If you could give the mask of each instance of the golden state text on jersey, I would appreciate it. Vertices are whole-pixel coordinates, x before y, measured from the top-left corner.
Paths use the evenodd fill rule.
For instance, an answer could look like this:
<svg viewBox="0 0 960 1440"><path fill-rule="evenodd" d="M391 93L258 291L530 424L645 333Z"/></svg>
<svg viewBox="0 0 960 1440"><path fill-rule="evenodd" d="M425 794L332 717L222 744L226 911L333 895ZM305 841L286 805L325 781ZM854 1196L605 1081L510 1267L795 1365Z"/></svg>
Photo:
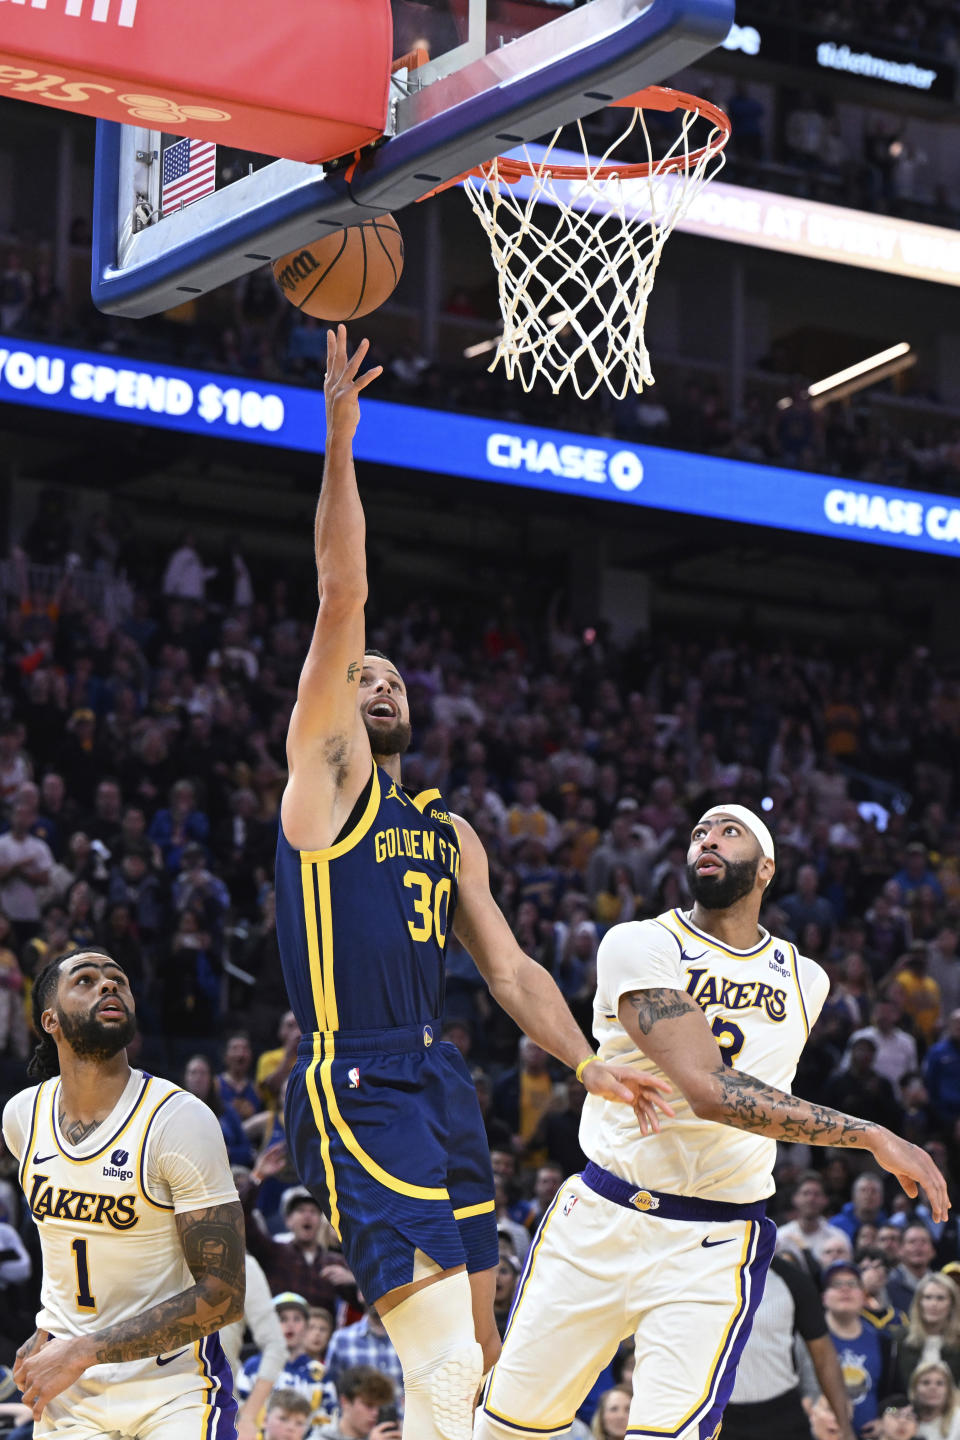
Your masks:
<svg viewBox="0 0 960 1440"><path fill-rule="evenodd" d="M409 795L377 765L341 836L328 848L315 851L296 851L279 829L276 882L277 931L285 984L302 1032L367 1031L418 1023L443 1014L444 957L456 907L460 852L456 830L438 790Z"/></svg>

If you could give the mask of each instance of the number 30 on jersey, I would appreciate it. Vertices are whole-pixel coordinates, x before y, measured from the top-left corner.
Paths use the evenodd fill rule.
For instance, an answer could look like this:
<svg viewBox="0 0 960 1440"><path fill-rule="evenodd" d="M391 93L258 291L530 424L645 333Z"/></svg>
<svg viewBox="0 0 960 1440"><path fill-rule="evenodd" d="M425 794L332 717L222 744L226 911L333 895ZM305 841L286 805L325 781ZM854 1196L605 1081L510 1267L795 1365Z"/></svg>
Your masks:
<svg viewBox="0 0 960 1440"><path fill-rule="evenodd" d="M434 936L441 950L445 944L451 893L451 879L444 877L434 884L430 876L423 871L407 870L403 878L403 885L414 892L413 904L415 918L407 921L411 936L416 942L427 942Z"/></svg>

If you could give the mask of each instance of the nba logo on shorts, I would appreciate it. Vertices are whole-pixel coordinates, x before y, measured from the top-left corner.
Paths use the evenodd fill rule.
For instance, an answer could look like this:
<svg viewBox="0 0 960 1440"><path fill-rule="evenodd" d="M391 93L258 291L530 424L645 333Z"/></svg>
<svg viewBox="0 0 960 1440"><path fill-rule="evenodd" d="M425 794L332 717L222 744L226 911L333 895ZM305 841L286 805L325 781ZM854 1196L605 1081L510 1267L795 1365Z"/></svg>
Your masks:
<svg viewBox="0 0 960 1440"><path fill-rule="evenodd" d="M423 1043L426 1048L433 1044L433 1034L432 1027L428 1026L424 1026L423 1033Z"/></svg>
<svg viewBox="0 0 960 1440"><path fill-rule="evenodd" d="M564 1216L568 1216L574 1207L578 1202L578 1196L571 1192L566 1198L562 1212Z"/></svg>
<svg viewBox="0 0 960 1440"><path fill-rule="evenodd" d="M631 1203L639 1210L643 1212L653 1211L659 1208L660 1200L649 1192L645 1190L638 1190L631 1198Z"/></svg>
<svg viewBox="0 0 960 1440"><path fill-rule="evenodd" d="M350 1088L359 1088L360 1078L360 1072L358 1067L352 1067L348 1072L348 1080Z"/></svg>

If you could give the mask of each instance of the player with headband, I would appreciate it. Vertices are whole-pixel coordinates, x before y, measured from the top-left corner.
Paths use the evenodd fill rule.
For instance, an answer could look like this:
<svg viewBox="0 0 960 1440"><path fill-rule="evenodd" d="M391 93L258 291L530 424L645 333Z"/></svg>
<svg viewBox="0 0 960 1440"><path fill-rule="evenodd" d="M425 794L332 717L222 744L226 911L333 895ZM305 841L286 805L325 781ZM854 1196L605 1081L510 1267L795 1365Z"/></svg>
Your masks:
<svg viewBox="0 0 960 1440"><path fill-rule="evenodd" d="M686 863L693 908L612 926L599 945L593 1027L601 1058L667 1078L675 1113L656 1134L642 1135L629 1110L589 1095L584 1106L579 1139L590 1163L560 1189L532 1244L500 1356L482 1396L473 1440L507 1440L565 1432L599 1372L624 1338L634 1335L636 1359L627 1435L715 1440L762 1291L777 1230L765 1216L778 1140L868 1150L913 1198L923 1186L934 1218L945 1220L949 1205L944 1179L926 1153L875 1124L791 1097L789 1090L803 1045L830 990L823 969L759 925L762 895L775 874L774 840L762 819L744 806L725 804L710 807L692 829ZM842 1440L853 1440L847 1416L839 1416Z"/></svg>

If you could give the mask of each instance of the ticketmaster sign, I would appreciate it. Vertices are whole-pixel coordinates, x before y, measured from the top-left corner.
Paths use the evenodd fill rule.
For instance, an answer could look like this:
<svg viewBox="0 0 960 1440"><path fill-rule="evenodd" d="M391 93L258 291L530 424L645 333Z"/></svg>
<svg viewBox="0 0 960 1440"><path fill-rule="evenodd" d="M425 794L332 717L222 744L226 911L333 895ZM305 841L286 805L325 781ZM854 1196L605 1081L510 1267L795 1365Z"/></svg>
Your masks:
<svg viewBox="0 0 960 1440"><path fill-rule="evenodd" d="M722 45L724 49L788 66L793 71L832 71L889 87L915 91L947 101L953 101L956 78L955 67L940 54L913 56L889 41L878 46L865 37L838 41L815 26L783 24L763 15L753 16L738 5L738 18Z"/></svg>
<svg viewBox="0 0 960 1440"><path fill-rule="evenodd" d="M358 460L409 470L411 487L424 469L449 478L506 484L555 493L960 558L960 502L934 494L861 483L608 439L384 402L365 397L355 448ZM253 444L323 454L325 405L320 391L88 353L0 336L0 426L5 406L27 406ZM611 523L623 526L625 514L611 512Z"/></svg>
<svg viewBox="0 0 960 1440"><path fill-rule="evenodd" d="M931 88L938 76L937 70L924 67L909 61L895 61L879 57L867 51L856 51L846 44L839 44L831 41L818 44L816 51L817 62L820 67L882 80L894 84L925 91Z"/></svg>

